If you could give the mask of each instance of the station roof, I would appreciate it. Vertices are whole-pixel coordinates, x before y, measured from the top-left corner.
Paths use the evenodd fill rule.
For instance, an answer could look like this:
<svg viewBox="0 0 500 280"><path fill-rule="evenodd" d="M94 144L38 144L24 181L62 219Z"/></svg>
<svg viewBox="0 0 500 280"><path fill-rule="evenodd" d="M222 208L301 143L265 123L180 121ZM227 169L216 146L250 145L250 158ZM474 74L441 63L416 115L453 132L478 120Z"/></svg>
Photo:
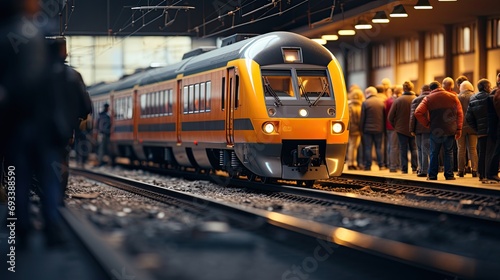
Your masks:
<svg viewBox="0 0 500 280"><path fill-rule="evenodd" d="M383 11L388 15L396 5L403 5L409 16L405 18L391 18L391 23L379 25L373 32L365 31L370 41L380 41L400 36L415 35L422 31L442 31L445 25L476 20L478 16L500 16L500 6L491 0L460 0L453 2L446 2L435 0L429 0L433 10L415 10L414 6L418 0L325 0L321 1L311 0L236 0L229 1L209 0L185 1L157 0L88 0L86 1L68 1L75 4L73 11L68 6L69 22L65 35L113 35L118 36L141 35L161 35L165 36L182 35L197 37L224 37L239 33L265 33L275 31L292 31L312 38L327 34L335 34L341 27L352 26L360 20L370 21L377 11ZM341 36L340 41L367 40L350 36ZM165 8L151 8L160 6Z"/></svg>

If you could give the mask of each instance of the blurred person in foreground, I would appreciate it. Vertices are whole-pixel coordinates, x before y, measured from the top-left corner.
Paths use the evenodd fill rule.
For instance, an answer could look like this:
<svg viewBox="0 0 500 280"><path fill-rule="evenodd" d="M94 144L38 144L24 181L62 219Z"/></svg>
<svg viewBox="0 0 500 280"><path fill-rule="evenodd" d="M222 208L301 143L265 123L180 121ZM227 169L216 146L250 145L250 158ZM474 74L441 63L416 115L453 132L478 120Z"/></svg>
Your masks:
<svg viewBox="0 0 500 280"><path fill-rule="evenodd" d="M74 143L75 137L79 137L80 128L80 123L85 120L92 110L91 101L80 73L65 63L67 56L66 41L65 37L57 36L55 37L47 37L49 48L55 58L52 65L53 93L55 97L56 106L60 109L55 111L55 119L62 140L59 144L61 153L60 165L61 173L61 188L62 192L60 205L64 204L63 200L67 186L69 173L69 153ZM76 153L79 155L81 151L77 145Z"/></svg>
<svg viewBox="0 0 500 280"><path fill-rule="evenodd" d="M37 0L14 1L10 0L5 0L0 3L0 115L2 136L0 146L5 157L5 167L15 172L16 232L16 245L21 246L27 242L28 236L33 229L30 219L30 189L33 175L37 176L42 194L41 199L45 238L49 246L58 245L64 242L61 230L62 221L57 209L61 199L60 183L61 173L56 164L60 158L60 137L58 133L57 112L61 109L56 106L56 98L53 91L52 66L56 58L48 49L44 31L34 21L40 8ZM29 28L30 33L22 32Z"/></svg>

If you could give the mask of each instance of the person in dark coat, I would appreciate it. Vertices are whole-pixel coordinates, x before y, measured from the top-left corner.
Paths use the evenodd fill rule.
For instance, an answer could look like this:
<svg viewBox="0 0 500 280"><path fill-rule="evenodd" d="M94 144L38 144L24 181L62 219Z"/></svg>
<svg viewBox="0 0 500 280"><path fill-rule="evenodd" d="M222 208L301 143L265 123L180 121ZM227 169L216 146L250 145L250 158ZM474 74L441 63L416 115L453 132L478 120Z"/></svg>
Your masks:
<svg viewBox="0 0 500 280"><path fill-rule="evenodd" d="M104 165L103 159L106 154L109 158L109 147L111 128L111 118L109 114L109 104L105 103L103 107L103 111L99 113L99 117L97 122L98 138L98 165L100 166Z"/></svg>
<svg viewBox="0 0 500 280"><path fill-rule="evenodd" d="M53 72L52 74L54 86L53 91L56 96L55 100L56 106L60 109L54 112L59 113L56 117L58 132L61 138L60 148L61 154L60 166L62 175L61 182L62 198L64 198L65 191L67 187L69 172L69 153L74 143L75 134L79 132L80 122L84 120L91 113L92 109L91 101L80 73L65 63L67 55L66 48L66 38L59 36L55 37L47 37L50 48L56 58L52 67ZM62 199L60 205L64 204Z"/></svg>
<svg viewBox="0 0 500 280"><path fill-rule="evenodd" d="M453 165L453 142L460 137L463 123L463 113L457 95L441 88L437 88L428 95L423 100L417 108L415 112L415 116L418 121L425 126L430 128L431 132L430 137L430 148L431 152L430 163L428 173L428 180L437 180L438 168L438 160L439 152L442 145L444 148L444 174L446 180L454 180ZM448 84L453 84L454 80L448 77L444 81Z"/></svg>
<svg viewBox="0 0 500 280"><path fill-rule="evenodd" d="M466 152L469 156L468 157L471 161L471 172L473 177L477 177L478 160L477 149L477 135L475 131L469 126L465 117L464 119L462 133L461 137L457 140L458 150L458 177L464 177L466 164ZM469 81L463 81L460 86L460 92L458 96L462 106L462 110L465 116L467 111L471 97L474 93L473 92L474 89L472 85Z"/></svg>
<svg viewBox="0 0 500 280"><path fill-rule="evenodd" d="M427 171L429 166L430 146L430 129L424 126L416 120L415 115L415 111L418 106L426 96L430 93L431 89L434 90L440 86L438 82L430 83L433 87L431 88L430 85L424 85L421 90L421 94L413 100L411 105L410 120L409 130L411 135L415 136L416 140L417 152L418 166L417 177L427 177Z"/></svg>
<svg viewBox="0 0 500 280"><path fill-rule="evenodd" d="M469 126L476 132L478 139L478 164L479 180L483 182L486 178L486 169L485 169L487 149L488 123L488 96L490 95L491 87L491 83L486 79L482 79L478 81L477 87L479 92L473 95L470 99L468 108L466 112L466 120Z"/></svg>
<svg viewBox="0 0 500 280"><path fill-rule="evenodd" d="M403 84L403 94L394 101L388 114L388 120L394 128L394 129L397 134L399 146L399 151L402 174L408 174L408 149L410 149L412 170L416 173L417 167L417 155L415 139L410 132L409 127L411 108L411 104L415 97L413 90L414 84L410 81L405 81Z"/></svg>
<svg viewBox="0 0 500 280"><path fill-rule="evenodd" d="M363 103L361 110L361 116L360 127L363 134L362 139L364 148L365 164L364 170L371 170L372 160L373 160L371 151L374 144L375 146L376 156L380 171L381 170L385 169L382 156L382 139L385 123L384 119L385 113L385 106L383 100L377 96L377 89L374 87L368 87L365 91L365 95L366 99Z"/></svg>

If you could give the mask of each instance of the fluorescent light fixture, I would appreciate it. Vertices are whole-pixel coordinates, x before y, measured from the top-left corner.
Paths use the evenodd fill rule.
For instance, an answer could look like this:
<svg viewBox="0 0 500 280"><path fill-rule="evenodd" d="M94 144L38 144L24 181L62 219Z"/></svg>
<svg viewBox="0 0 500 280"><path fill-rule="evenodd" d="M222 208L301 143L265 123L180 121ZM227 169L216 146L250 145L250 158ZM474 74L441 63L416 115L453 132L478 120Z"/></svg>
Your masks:
<svg viewBox="0 0 500 280"><path fill-rule="evenodd" d="M375 15L372 20L372 23L389 23L390 20L388 19L386 14L385 11L377 11Z"/></svg>
<svg viewBox="0 0 500 280"><path fill-rule="evenodd" d="M395 6L391 14L390 13L390 17L408 17L408 15L403 5L399 5Z"/></svg>
<svg viewBox="0 0 500 280"><path fill-rule="evenodd" d="M328 41L333 41L338 40L338 35L324 35L320 38Z"/></svg>
<svg viewBox="0 0 500 280"><path fill-rule="evenodd" d="M319 44L324 45L328 42L324 39L320 38L312 38L314 39L310 39L312 40Z"/></svg>
<svg viewBox="0 0 500 280"><path fill-rule="evenodd" d="M354 29L350 28L345 28L347 29L341 29L338 31L338 35L347 36L351 36L356 34L356 31Z"/></svg>
<svg viewBox="0 0 500 280"><path fill-rule="evenodd" d="M433 6L431 6L429 0L418 0L418 1L414 7L414 9L433 9Z"/></svg>
<svg viewBox="0 0 500 280"><path fill-rule="evenodd" d="M357 22L355 26L355 29L372 29L372 25L365 21L365 20L361 20Z"/></svg>

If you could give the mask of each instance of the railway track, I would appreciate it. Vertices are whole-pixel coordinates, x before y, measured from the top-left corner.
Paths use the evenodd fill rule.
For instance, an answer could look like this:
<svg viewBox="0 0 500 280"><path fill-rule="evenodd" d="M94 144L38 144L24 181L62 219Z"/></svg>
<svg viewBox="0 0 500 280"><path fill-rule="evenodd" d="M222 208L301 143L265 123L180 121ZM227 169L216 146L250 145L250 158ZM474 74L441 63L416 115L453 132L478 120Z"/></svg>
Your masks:
<svg viewBox="0 0 500 280"><path fill-rule="evenodd" d="M253 224L253 229L256 230L255 224L259 224L258 231L280 230L297 235L302 238L317 239L374 256L383 256L385 260L390 260L399 264L410 265L414 268L423 269L421 273L436 273L466 279L489 279L499 271L486 260L473 258L459 254L427 248L369 234L354 230L304 218L299 215L285 213L279 210L270 211L248 207L243 207L222 201L218 201L201 196L171 190L108 174L98 174L80 170L72 170L72 175L80 175L96 180L156 199L163 197L168 197L183 201L188 204L201 205L223 212L234 222L241 223ZM273 196L278 196L287 200L292 200L335 208L346 208L353 207L359 211L366 211L371 213L388 214L395 216L418 216L411 218L415 220L421 219L429 221L430 216L437 215L435 219L442 219L442 214L430 213L428 209L424 214L420 208L419 213L412 212L404 214L401 206L381 206L379 202L370 201L370 206L360 206L359 199L347 202L348 196L333 199L332 193L307 190L298 188L257 184L257 189L250 186L245 182L238 180L232 184L247 188L253 188L252 192ZM491 221L486 222L490 227L498 227ZM348 204L357 204L357 206L348 206ZM389 207L381 211L382 207Z"/></svg>
<svg viewBox="0 0 500 280"><path fill-rule="evenodd" d="M402 198L401 203L411 203L426 202L421 207L432 208L447 213L459 212L466 216L478 217L487 220L500 220L500 193L496 190L481 188L475 188L453 185L441 184L437 183L429 184L425 182L413 180L405 180L348 174L345 174L340 177L328 180L320 181L316 188L321 190L345 193L355 193L362 194L366 190L371 197L398 196Z"/></svg>

